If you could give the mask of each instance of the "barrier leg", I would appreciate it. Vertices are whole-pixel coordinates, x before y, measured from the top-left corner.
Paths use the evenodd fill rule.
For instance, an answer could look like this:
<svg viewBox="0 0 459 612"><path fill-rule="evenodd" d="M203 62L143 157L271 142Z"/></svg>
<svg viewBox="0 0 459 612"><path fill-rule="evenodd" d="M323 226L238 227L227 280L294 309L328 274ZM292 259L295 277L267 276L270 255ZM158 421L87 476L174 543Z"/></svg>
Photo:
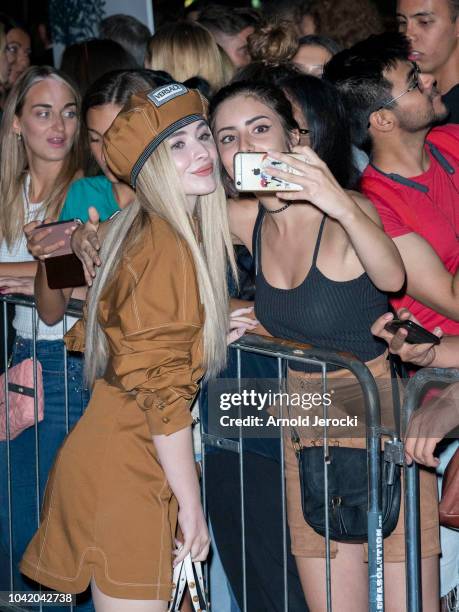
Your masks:
<svg viewBox="0 0 459 612"><path fill-rule="evenodd" d="M419 470L417 464L414 463L410 466L406 466L404 470L405 476L405 489L404 493L405 509L405 536L406 558L406 598L407 612L422 612L422 588L421 565L420 526L419 478Z"/></svg>
<svg viewBox="0 0 459 612"><path fill-rule="evenodd" d="M379 436L374 433L367 438L369 493L368 530L368 586L369 590L368 599L370 612L379 612L384 610L384 560L381 503L381 468L380 443Z"/></svg>

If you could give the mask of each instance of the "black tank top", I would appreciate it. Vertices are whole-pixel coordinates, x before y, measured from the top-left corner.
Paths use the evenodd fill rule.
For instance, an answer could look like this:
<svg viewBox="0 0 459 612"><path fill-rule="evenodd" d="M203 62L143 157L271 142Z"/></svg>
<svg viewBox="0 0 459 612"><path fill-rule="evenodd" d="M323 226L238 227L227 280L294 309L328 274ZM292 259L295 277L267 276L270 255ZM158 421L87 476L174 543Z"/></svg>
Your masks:
<svg viewBox="0 0 459 612"><path fill-rule="evenodd" d="M271 286L264 277L261 266L261 228L265 212L261 205L253 232L253 249L256 277L256 288L255 311L257 319L273 336L299 342L308 343L318 348L350 352L365 363L381 355L386 349L385 343L371 334L370 329L374 321L389 309L387 295L377 289L371 281L366 273L349 281L334 281L323 275L317 267L317 260L326 217L322 219L314 251L311 269L302 283L293 289L282 289ZM291 362L290 368L306 371L316 371L317 367Z"/></svg>

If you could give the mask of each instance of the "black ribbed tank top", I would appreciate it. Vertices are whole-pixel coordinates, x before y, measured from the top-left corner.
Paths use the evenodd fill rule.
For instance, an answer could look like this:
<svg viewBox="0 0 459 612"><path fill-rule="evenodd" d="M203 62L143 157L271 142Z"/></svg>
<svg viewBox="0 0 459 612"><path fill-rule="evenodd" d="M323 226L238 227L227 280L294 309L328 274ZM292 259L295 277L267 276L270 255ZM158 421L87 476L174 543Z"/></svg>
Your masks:
<svg viewBox="0 0 459 612"><path fill-rule="evenodd" d="M273 336L299 342L307 343L319 348L350 352L362 361L367 362L381 355L386 349L385 343L371 334L370 329L374 321L389 309L388 296L377 289L366 273L349 281L334 281L323 275L317 267L317 260L326 217L322 219L314 251L311 269L302 283L293 289L282 289L271 286L264 277L261 265L261 228L265 212L264 208L260 206L253 234L253 255L255 264L256 282L255 314L258 320ZM316 371L317 367L291 362L290 368L306 371Z"/></svg>

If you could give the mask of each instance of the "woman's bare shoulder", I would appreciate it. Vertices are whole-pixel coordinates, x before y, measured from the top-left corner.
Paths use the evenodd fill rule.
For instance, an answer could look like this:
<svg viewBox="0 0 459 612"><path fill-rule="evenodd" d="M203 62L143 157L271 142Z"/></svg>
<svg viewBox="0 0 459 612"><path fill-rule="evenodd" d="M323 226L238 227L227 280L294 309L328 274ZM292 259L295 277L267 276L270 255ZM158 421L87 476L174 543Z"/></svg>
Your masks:
<svg viewBox="0 0 459 612"><path fill-rule="evenodd" d="M244 244L248 249L251 245L253 229L258 213L258 209L259 205L257 200L253 198L228 199L228 214L230 226L230 230L233 237L233 244Z"/></svg>

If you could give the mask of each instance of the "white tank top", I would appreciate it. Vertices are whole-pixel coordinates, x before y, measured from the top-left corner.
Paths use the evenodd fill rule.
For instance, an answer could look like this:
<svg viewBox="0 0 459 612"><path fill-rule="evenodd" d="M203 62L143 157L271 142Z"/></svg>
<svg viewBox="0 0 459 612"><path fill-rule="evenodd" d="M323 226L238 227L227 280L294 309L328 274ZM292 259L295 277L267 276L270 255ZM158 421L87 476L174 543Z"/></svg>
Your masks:
<svg viewBox="0 0 459 612"><path fill-rule="evenodd" d="M9 249L4 241L0 242L0 262L22 262L33 261L34 259L27 249L27 241L24 233L22 233L19 239ZM32 339L33 335L32 314L32 309L24 306L16 306L13 326L18 336L28 339ZM23 200L24 206L24 216L25 224L35 220L43 220L45 212L42 207L42 203L33 203L27 202L27 194L29 190L30 182L30 175L27 175L24 182ZM63 338L63 322L50 326L46 325L42 320L37 317L37 340L57 340ZM67 317L67 330L71 328L78 319L71 317Z"/></svg>

